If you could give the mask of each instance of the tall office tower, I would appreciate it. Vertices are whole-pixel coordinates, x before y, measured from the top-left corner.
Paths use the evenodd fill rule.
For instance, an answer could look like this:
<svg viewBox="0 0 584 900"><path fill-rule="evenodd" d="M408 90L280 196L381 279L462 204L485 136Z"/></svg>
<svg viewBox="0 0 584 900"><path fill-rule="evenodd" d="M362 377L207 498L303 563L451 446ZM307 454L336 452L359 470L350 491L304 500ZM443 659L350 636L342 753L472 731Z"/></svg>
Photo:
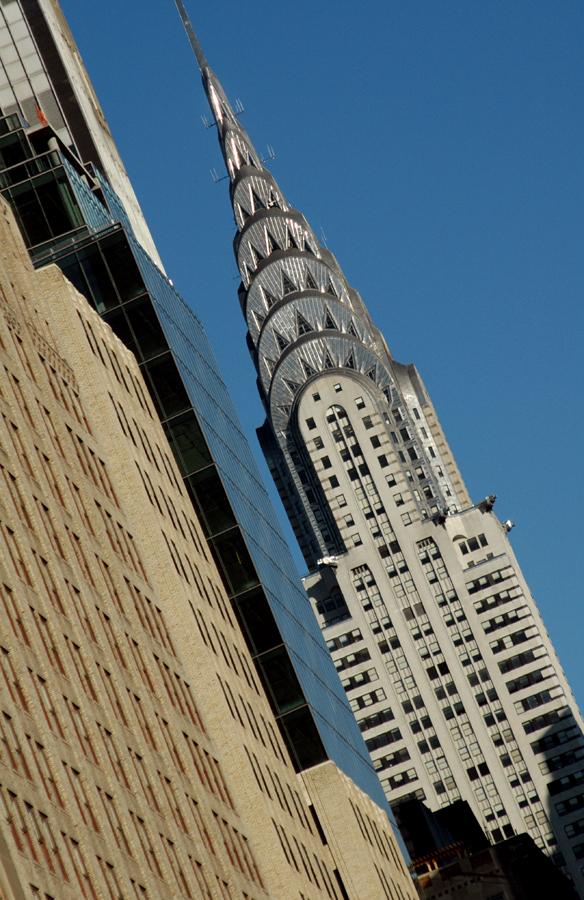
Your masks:
<svg viewBox="0 0 584 900"><path fill-rule="evenodd" d="M101 172L121 199L138 240L158 266L162 267L156 248L106 121L70 31L57 0L6 0L0 4L0 108L4 115L18 114L34 133L35 126L50 125L64 146L85 162Z"/></svg>
<svg viewBox="0 0 584 900"><path fill-rule="evenodd" d="M330 761L297 778L240 628L135 359L55 266L35 273L8 206L0 200L0 357L4 375L0 397L0 595L3 616L0 625L0 891L5 898L194 898L377 898L381 896L411 900L416 895L397 852L387 816Z"/></svg>
<svg viewBox="0 0 584 900"><path fill-rule="evenodd" d="M264 748L271 761L267 768L257 767L255 749L239 763L258 780L280 811L269 818L273 834L267 856L286 854L293 886L297 866L313 874L303 850L288 842L282 816L295 815L291 794L278 786L277 769L283 765L296 771L310 816L319 815L319 834L334 856L335 896L378 898L392 889L411 897L412 888L382 809L387 807L379 782L283 539L252 457L200 323L147 253L134 232L135 218L112 188L107 161L86 165L48 120L30 125L20 108L0 117L0 191L11 205L36 268L55 261L120 338L133 351L178 466L253 663L257 679L271 706L265 729L271 734L271 721L280 734ZM235 693L231 709L241 729L240 743L266 740L266 732L257 731L251 707ZM185 561L171 536L168 551L193 592L204 595L210 586ZM157 512L173 525L174 507L154 492L149 497ZM1 5L7 18L17 19L24 6L13 0ZM119 409L121 426L140 444L140 433ZM14 28L7 37L6 28L0 28L0 47L11 46ZM223 654L222 637L211 629L208 640ZM5 68L0 90L16 90ZM318 890L313 884L303 892L310 897ZM280 884L274 896L289 896Z"/></svg>
<svg viewBox="0 0 584 900"><path fill-rule="evenodd" d="M463 797L493 841L525 832L583 885L580 861L584 856L584 752L581 717L507 537L510 523L502 524L493 512L494 496L472 503L416 367L396 362L357 292L351 288L334 256L321 246L303 215L289 204L271 173L265 168L190 30L227 169L237 232L234 245L241 278L240 299L267 419L259 434L263 448L310 572L304 583L387 795L397 812L400 801L415 795L435 809Z"/></svg>

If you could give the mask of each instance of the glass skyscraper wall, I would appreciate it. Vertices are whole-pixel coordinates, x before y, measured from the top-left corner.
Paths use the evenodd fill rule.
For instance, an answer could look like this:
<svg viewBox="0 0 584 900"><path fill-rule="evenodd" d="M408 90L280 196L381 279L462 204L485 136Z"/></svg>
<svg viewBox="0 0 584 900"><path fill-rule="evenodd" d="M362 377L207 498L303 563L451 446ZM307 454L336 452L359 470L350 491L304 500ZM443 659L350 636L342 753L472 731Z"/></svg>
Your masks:
<svg viewBox="0 0 584 900"><path fill-rule="evenodd" d="M312 613L245 438L200 322L136 239L123 206L97 168L84 168L47 123L29 129L17 112L0 119L0 190L12 206L34 262L39 267L55 261L137 357L194 504L204 526L209 545L251 649L258 670L297 771L331 759L364 791L382 805L386 804L367 751Z"/></svg>

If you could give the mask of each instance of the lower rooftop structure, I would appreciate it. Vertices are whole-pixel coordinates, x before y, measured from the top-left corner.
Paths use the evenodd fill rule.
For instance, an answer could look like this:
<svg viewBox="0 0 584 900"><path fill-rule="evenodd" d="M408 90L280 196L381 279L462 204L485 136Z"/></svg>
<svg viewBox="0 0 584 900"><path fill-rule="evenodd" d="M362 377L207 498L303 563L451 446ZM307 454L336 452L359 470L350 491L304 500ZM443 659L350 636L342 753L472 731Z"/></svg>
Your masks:
<svg viewBox="0 0 584 900"><path fill-rule="evenodd" d="M434 813L417 800L412 800L402 807L403 833L412 857L411 869L415 876L415 882L420 900L445 900L463 897L467 900L529 900L552 897L556 900L577 900L578 895L571 883L536 846L528 835L516 835L491 845L480 828L468 805L463 801L458 801Z"/></svg>

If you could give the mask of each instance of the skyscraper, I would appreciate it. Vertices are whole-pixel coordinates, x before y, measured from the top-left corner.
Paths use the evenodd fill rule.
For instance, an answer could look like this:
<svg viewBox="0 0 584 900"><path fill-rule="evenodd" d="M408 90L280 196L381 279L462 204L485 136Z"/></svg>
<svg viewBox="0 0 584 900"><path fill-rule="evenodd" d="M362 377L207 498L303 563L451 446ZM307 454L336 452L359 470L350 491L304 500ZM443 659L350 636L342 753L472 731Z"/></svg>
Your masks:
<svg viewBox="0 0 584 900"><path fill-rule="evenodd" d="M241 281L239 295L267 418L259 438L310 572L304 583L385 790L399 817L399 801L417 796L436 809L463 797L493 841L525 832L581 885L584 853L582 719L507 537L512 523L501 523L493 511L495 496L471 501L417 368L395 360L357 292L348 283L335 257L319 242L304 216L290 205L253 146L191 31L191 40L198 59L230 181L230 194L238 232L234 244Z"/></svg>
<svg viewBox="0 0 584 900"><path fill-rule="evenodd" d="M258 854L269 866L262 879L273 897L303 894L340 897L412 896L413 889L391 832L379 783L316 623L200 323L148 252L150 239L139 208L128 197L131 190L77 52L55 3L8 1L1 6L0 59L4 64L0 86L8 110L0 110L0 191L11 206L31 258L37 268L56 262L86 299L137 358L140 370L136 390L151 393L144 406L159 417L198 524L192 533L179 513L184 501L155 486L159 476L182 494L158 433L158 454L137 412L110 392L108 425L102 424L103 407L91 429L105 428L110 444L110 464L121 480L117 490L127 498L127 515L145 547L157 533L164 543L146 553L150 578L162 588L169 580L178 586L159 601L165 615L175 616L170 597L183 595L181 633L191 634L193 658L204 653L198 640L242 681L239 689L218 676L214 688L224 698L213 705L214 691L209 687L209 716L222 736L216 749L218 763L241 779L241 817L251 816ZM83 375L89 370L92 352L123 386L127 373L124 357L105 325L99 326L73 292L64 291L70 302L60 307L62 326L49 303L45 318L54 325L60 355L78 354ZM9 582L17 617L28 593L15 579ZM151 468L135 472L133 453L142 451ZM100 634L97 643L105 660L117 652ZM140 705L131 698L130 730L140 722ZM115 604L116 596L101 585L104 605ZM314 859L314 849L326 846L330 861ZM63 114L73 95L76 105L69 117ZM79 348L80 317L87 330ZM104 515L106 535L118 547ZM79 514L84 522L89 512L82 501ZM202 692L205 679L191 678ZM46 671L52 660L39 654ZM94 144L82 144L87 130ZM28 295L22 289L23 316ZM92 329L105 340L92 340ZM7 249L6 267L14 254ZM191 542L200 556L191 556Z"/></svg>
<svg viewBox="0 0 584 900"><path fill-rule="evenodd" d="M57 0L9 0L0 7L0 107L4 116L17 113L31 129L44 124L50 125L63 145L71 149L79 159L103 172L122 203L138 240L158 266L163 266L101 108L85 69L77 47Z"/></svg>

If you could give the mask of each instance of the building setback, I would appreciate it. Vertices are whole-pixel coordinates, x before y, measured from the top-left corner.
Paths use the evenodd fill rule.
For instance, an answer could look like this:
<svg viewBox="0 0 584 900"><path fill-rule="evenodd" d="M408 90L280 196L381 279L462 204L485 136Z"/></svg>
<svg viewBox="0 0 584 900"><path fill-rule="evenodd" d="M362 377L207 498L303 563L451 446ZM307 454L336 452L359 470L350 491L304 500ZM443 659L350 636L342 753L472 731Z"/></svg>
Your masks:
<svg viewBox="0 0 584 900"><path fill-rule="evenodd" d="M197 636L224 665L248 684L250 697L225 681L192 677L195 699L209 688L209 719L217 724L216 763L239 778L240 816L250 815L248 839L255 844L266 892L277 898L290 896L411 897L413 889L387 819L385 798L303 590L200 323L146 250L151 240L122 168L97 101L56 2L9 0L2 4L0 24L0 90L6 108L0 109L0 190L11 206L35 267L56 262L138 360L146 407L160 419L170 455L149 454L148 433L112 390L105 441L125 438L107 460L120 479L118 495L126 497L129 534L141 534L145 547L158 533L163 555L148 554L147 576L162 589L179 582L190 613L177 628L192 642L186 655L202 653ZM85 372L93 328L102 339L93 341L93 354L123 382L125 370L119 345L71 290L65 292L61 323L54 326L54 344L66 334L63 356L78 351L81 369ZM173 467L178 465L194 518L206 541L200 544L176 513L183 501L156 487L156 465L180 493ZM284 821L298 819L317 842L321 863L299 833L291 834ZM192 543L219 580L209 582L197 560L189 556ZM142 449L151 468L135 468L131 456ZM175 615L165 604L182 593L176 588L159 607L165 616ZM11 591L18 605L27 600L20 583ZM55 104L36 93L48 82ZM98 641L101 658L110 664L110 647ZM87 346L78 344L82 319ZM208 605L225 623L203 613ZM213 896L228 896L212 881ZM95 369L87 384L98 383L101 375ZM239 639L232 644L226 621ZM268 798L260 802L253 785ZM49 681L47 657L42 677ZM40 65L43 79L34 80Z"/></svg>
<svg viewBox="0 0 584 900"><path fill-rule="evenodd" d="M401 899L415 896L385 813L329 760L297 777L240 628L135 359L55 266L35 273L7 203L0 201L0 356L4 374L0 403L0 592L3 614L0 626L0 714L1 765L0 890L5 897L77 898L266 897L378 898L385 880ZM347 856L341 853L348 823L351 843Z"/></svg>
<svg viewBox="0 0 584 900"><path fill-rule="evenodd" d="M190 26L184 6L176 0L198 61L229 177L237 233L234 244L241 281L239 296L267 419L258 436L310 571L304 583L385 791L399 819L399 802L416 797L435 810L463 797L493 842L525 832L582 887L584 850L584 744L580 714L509 541L510 523L501 523L493 511L495 496L472 502L416 366L397 363L370 317L360 295L349 285L336 259L318 240L302 213L292 207L257 153L229 103Z"/></svg>

